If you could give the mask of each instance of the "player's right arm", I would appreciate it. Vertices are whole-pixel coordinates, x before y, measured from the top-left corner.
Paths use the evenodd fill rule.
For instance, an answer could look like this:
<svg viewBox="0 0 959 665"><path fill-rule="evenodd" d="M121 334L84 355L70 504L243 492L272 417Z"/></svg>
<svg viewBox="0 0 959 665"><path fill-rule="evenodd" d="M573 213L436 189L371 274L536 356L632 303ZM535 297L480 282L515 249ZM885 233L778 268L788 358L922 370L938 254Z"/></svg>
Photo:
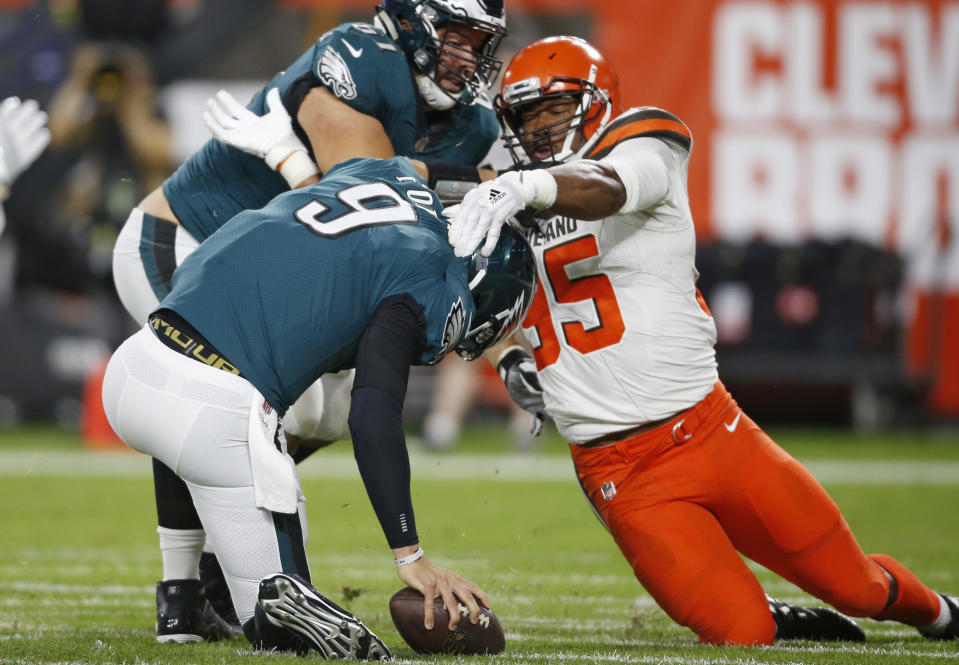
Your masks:
<svg viewBox="0 0 959 665"><path fill-rule="evenodd" d="M426 344L426 322L424 310L410 295L388 297L378 306L360 340L356 358L356 370L349 419L356 461L372 505L393 553L400 580L425 595L425 628L433 628L433 606L435 596L440 595L451 616L450 628L454 628L459 622L458 602L468 607L471 623L477 623L480 611L477 599L489 608L489 599L477 585L448 570L434 564L423 555L417 533L410 492L410 467L402 421L402 414L410 368L422 354Z"/></svg>
<svg viewBox="0 0 959 665"><path fill-rule="evenodd" d="M297 120L309 138L320 172L324 173L334 165L347 159L359 157L386 159L395 156L391 142L379 120L372 116L358 111L342 101L324 87L315 87L304 98L297 114Z"/></svg>
<svg viewBox="0 0 959 665"><path fill-rule="evenodd" d="M265 98L270 111L259 117L235 100L228 92L221 90L209 102L204 117L207 126L218 140L263 159L271 168L280 172L292 189L316 183L320 175L339 162L356 157L387 159L394 156L391 142L379 120L352 108L323 87L314 87L304 97L297 113L297 121L307 135L316 159L311 160L305 147L294 132L291 120L280 100L278 89L272 88Z"/></svg>
<svg viewBox="0 0 959 665"><path fill-rule="evenodd" d="M411 86L397 72L401 70L405 77L408 67L406 58L395 43L368 24L357 23L332 30L319 39L310 56L309 70L290 83L283 97L301 132L306 137L321 176L334 165L347 159L360 157L386 159L412 147L415 134L415 97Z"/></svg>

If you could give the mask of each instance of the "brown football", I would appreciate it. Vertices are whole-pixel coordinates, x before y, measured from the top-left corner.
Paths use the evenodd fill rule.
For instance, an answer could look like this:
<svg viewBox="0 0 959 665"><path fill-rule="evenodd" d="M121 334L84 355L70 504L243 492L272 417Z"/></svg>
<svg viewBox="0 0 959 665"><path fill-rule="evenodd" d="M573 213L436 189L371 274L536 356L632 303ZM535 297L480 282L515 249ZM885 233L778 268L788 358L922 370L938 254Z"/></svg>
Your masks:
<svg viewBox="0 0 959 665"><path fill-rule="evenodd" d="M498 620L493 611L482 607L479 623L470 624L468 615L462 615L456 630L450 631L448 627L450 616L441 598L437 596L434 606L434 629L427 631L424 626L424 599L421 593L408 586L392 595L389 605L391 616L398 632L410 647L419 653L476 654L498 654L505 649L505 636ZM465 607L461 605L461 612L465 611Z"/></svg>

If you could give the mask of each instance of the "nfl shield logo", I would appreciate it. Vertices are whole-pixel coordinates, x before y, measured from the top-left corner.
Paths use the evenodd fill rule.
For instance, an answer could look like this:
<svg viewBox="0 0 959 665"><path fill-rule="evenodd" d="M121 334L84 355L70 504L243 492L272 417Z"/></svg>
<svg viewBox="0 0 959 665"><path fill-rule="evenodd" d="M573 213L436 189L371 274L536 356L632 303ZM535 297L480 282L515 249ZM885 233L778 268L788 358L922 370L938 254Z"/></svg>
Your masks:
<svg viewBox="0 0 959 665"><path fill-rule="evenodd" d="M606 501L611 501L616 495L616 489L614 483L611 481L607 481L602 486L601 490L603 497Z"/></svg>

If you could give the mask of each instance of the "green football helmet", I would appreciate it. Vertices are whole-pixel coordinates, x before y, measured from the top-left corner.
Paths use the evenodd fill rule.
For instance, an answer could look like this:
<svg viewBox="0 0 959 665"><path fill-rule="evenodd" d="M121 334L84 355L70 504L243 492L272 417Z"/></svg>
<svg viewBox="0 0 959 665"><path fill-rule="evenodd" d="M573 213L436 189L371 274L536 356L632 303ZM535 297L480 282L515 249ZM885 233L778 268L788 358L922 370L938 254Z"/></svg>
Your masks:
<svg viewBox="0 0 959 665"><path fill-rule="evenodd" d="M535 261L532 249L523 234L511 224L504 223L499 239L489 258L483 257L478 250L471 256L468 271L469 285L476 311L460 344L456 346L457 353L466 360L472 360L478 357L486 350L512 334L525 317L533 298L537 284Z"/></svg>

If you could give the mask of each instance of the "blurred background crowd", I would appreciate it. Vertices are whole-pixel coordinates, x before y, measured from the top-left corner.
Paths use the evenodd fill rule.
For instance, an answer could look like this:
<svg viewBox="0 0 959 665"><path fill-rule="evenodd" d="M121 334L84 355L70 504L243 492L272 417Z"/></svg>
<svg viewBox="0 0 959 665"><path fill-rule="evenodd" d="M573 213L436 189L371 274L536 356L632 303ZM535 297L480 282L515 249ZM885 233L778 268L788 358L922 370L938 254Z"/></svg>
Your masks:
<svg viewBox="0 0 959 665"><path fill-rule="evenodd" d="M905 2L676 0L506 0L509 35L499 54L505 61L526 43L549 34L577 34L598 45L620 72L625 103L666 107L685 121L695 137L688 184L699 237L700 288L718 323L720 374L756 420L872 427L959 423L959 105L959 3L939 0ZM206 99L222 87L243 101L329 29L346 21L370 21L376 0L0 0L0 97L34 98L49 113L50 147L16 180L4 205L7 222L0 246L0 427L49 420L71 429L80 426L96 374L113 348L137 327L117 303L110 273L112 244L130 209L208 138L201 116ZM527 419L512 406L493 370L451 358L435 370L423 367L413 375L405 417L431 448L452 447L464 422L509 419L518 447L536 445L525 435Z"/></svg>

